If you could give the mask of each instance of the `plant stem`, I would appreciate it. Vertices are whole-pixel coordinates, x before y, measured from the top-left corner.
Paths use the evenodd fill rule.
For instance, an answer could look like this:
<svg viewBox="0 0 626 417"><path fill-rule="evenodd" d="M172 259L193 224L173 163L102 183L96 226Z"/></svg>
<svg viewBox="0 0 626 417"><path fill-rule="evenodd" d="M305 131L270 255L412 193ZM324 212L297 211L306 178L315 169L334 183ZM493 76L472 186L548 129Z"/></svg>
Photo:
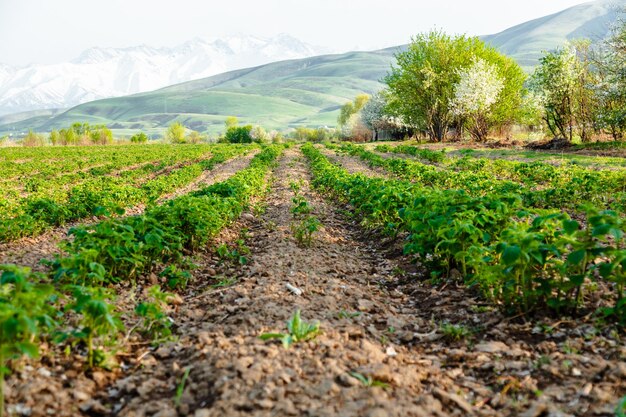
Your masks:
<svg viewBox="0 0 626 417"><path fill-rule="evenodd" d="M89 368L93 368L93 336L91 332L88 337L88 358Z"/></svg>
<svg viewBox="0 0 626 417"><path fill-rule="evenodd" d="M4 400L4 382L5 374L3 370L2 369L5 365L4 357L0 348L0 417L4 417L4 407L5 409Z"/></svg>

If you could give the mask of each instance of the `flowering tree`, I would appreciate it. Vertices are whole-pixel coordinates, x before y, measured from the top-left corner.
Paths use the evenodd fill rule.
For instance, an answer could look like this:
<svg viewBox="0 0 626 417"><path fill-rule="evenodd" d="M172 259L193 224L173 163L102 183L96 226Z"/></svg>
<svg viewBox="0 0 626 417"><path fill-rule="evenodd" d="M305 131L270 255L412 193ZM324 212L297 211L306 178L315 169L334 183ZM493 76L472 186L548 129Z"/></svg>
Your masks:
<svg viewBox="0 0 626 417"><path fill-rule="evenodd" d="M479 57L470 67L458 70L459 82L455 85L454 96L451 101L451 108L454 115L464 121L472 137L478 141L484 141L493 125L491 114L492 107L497 101L500 94L504 87L504 82L495 65L488 63Z"/></svg>
<svg viewBox="0 0 626 417"><path fill-rule="evenodd" d="M381 130L397 131L398 130L406 129L407 127L401 120L400 118L392 116L387 112L387 104L388 106L387 96L388 92L384 91L380 91L371 98L365 105L361 111L361 119L365 126L373 132L373 140L378 140L378 136Z"/></svg>

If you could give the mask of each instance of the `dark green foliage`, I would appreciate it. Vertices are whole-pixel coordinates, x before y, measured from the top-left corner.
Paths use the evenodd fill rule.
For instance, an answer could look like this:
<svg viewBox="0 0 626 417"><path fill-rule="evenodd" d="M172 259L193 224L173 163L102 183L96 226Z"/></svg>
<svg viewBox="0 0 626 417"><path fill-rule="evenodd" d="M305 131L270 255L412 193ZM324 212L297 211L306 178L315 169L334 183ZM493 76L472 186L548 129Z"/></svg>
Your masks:
<svg viewBox="0 0 626 417"><path fill-rule="evenodd" d="M251 135L252 125L248 125L244 126L232 126L228 128L225 134L225 139L230 143L252 143L253 139Z"/></svg>

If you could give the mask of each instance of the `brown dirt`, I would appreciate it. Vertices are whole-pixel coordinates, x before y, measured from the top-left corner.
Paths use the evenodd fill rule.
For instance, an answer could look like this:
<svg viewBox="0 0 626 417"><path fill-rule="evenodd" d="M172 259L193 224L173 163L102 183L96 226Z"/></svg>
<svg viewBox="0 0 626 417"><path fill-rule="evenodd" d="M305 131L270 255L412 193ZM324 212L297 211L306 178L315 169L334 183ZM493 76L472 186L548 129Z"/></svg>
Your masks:
<svg viewBox="0 0 626 417"><path fill-rule="evenodd" d="M298 149L290 149L278 164L264 214L256 217L247 213L239 223L224 233L222 239L232 242L243 233L251 250L247 266L225 264L209 251L200 255L195 285L183 295L172 314L180 339L156 348L138 344L123 357L123 366L112 372L82 372L78 356L72 369L46 361L9 379L13 411L18 403L34 417L46 415L123 416L127 417L228 416L483 416L522 415L527 416L612 415L617 400L626 393L626 348L616 332L594 326L590 319L546 318L531 325L519 318L506 318L475 297L469 290L449 282L437 287L424 282L424 272L399 253L400 241L382 245L339 212L346 207L332 206L309 188L309 172ZM324 228L316 233L311 247L299 247L292 236L291 181L304 180L301 193L310 201ZM259 340L263 332L285 332L285 321L299 308L305 321L320 320L322 332L316 339L284 349L278 342ZM384 387L367 387L348 373L356 372L388 385ZM236 280L236 284L222 288L210 287L224 277ZM456 340L447 323L470 332ZM286 284L303 289L302 295L295 295ZM181 393L178 406L174 403L178 386ZM185 370L189 370L188 380L181 384Z"/></svg>
<svg viewBox="0 0 626 417"><path fill-rule="evenodd" d="M325 147L318 147L319 150L333 163L342 167L351 174L358 173L371 177L378 178L389 178L390 174L382 168L378 167L372 167L357 157L338 153Z"/></svg>

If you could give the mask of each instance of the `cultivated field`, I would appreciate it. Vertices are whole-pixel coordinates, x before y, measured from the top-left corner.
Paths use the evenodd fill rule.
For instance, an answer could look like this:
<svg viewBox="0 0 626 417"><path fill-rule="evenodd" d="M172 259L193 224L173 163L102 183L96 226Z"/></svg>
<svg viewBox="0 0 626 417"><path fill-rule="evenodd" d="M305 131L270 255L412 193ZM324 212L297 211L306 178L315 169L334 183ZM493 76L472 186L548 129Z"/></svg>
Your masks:
<svg viewBox="0 0 626 417"><path fill-rule="evenodd" d="M406 144L311 143L280 145L148 145L0 149L0 374L4 379L7 416L236 416L243 415L381 416L613 415L626 394L626 297L626 251L625 246L626 168L621 157L505 150L471 150Z"/></svg>

